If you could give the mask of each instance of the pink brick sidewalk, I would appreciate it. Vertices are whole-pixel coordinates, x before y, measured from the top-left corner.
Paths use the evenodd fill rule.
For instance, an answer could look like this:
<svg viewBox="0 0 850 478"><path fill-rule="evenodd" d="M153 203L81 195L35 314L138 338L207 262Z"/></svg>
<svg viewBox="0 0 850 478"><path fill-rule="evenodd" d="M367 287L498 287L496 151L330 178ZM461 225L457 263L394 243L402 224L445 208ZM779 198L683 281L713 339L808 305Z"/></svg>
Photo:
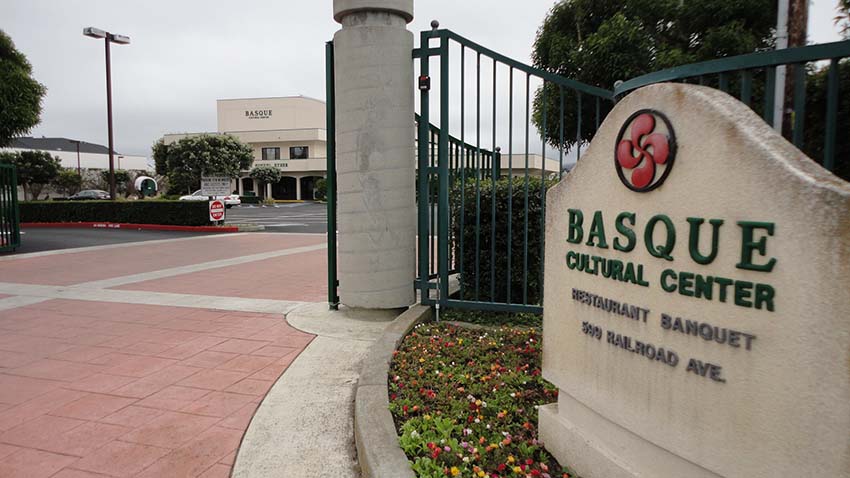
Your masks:
<svg viewBox="0 0 850 478"><path fill-rule="evenodd" d="M67 285L140 273L284 249L325 243L325 235L250 234L237 236L210 236L187 241L143 244L135 246L47 256L0 262L0 281L49 285Z"/></svg>
<svg viewBox="0 0 850 478"><path fill-rule="evenodd" d="M278 378L314 337L288 326L283 315L85 300L52 300L0 311L0 478L163 477L228 477L243 435L259 403ZM48 285L67 285L212 261L323 243L324 236L256 234L148 244L0 261L0 282ZM325 250L317 250L126 285L125 289L295 301L323 301L326 295Z"/></svg>
<svg viewBox="0 0 850 478"><path fill-rule="evenodd" d="M176 476L227 476L243 433L261 398L312 337L288 326L280 316L167 307L53 300L0 313L0 477L95 476L73 470L116 476Z"/></svg>
<svg viewBox="0 0 850 478"><path fill-rule="evenodd" d="M263 261L261 267L255 267L254 263L225 267L160 279L129 284L114 289L208 295L213 291L218 295L236 297L315 302L325 301L327 297L327 250L320 250L275 258Z"/></svg>

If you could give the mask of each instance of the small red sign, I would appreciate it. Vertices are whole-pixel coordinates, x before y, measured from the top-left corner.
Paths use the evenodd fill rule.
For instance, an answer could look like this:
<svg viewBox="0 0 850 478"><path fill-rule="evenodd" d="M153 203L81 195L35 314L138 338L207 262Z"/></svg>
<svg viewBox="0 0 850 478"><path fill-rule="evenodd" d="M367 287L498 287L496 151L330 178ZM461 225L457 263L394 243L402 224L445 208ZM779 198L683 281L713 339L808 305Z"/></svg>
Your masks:
<svg viewBox="0 0 850 478"><path fill-rule="evenodd" d="M225 213L225 205L223 201L219 200L214 200L209 202L209 213L211 221L219 221L224 219Z"/></svg>

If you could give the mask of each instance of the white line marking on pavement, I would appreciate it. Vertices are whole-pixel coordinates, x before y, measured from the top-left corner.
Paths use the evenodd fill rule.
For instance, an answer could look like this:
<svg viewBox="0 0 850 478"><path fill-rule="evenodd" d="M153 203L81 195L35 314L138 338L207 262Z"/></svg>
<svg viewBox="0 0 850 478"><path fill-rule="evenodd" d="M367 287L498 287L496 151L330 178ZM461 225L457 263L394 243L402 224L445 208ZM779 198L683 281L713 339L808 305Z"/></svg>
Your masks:
<svg viewBox="0 0 850 478"><path fill-rule="evenodd" d="M143 245L155 245L167 243L216 238L240 236L253 233L226 233L226 236L217 234L213 234L205 236L195 236L191 237L132 242L95 246L80 247L37 252L0 257L0 262L6 261L64 254L77 253L102 250L121 248Z"/></svg>
<svg viewBox="0 0 850 478"><path fill-rule="evenodd" d="M26 296L19 299L29 299L34 303L52 299L63 299L166 306L201 308L236 311L285 314L298 307L305 305L305 302L231 297L226 297L141 291L133 291L98 289L81 289L74 287L52 286L0 282L0 293L9 294L20 294ZM0 307L7 302L18 297L0 299ZM6 307L11 308L30 305L22 301L17 305Z"/></svg>
<svg viewBox="0 0 850 478"><path fill-rule="evenodd" d="M298 247L219 260L160 270L76 284L70 287L77 288L106 288L174 276L217 268L241 264L289 255L319 250L328 248L326 243L314 245Z"/></svg>
<svg viewBox="0 0 850 478"><path fill-rule="evenodd" d="M0 299L0 311L4 310L17 308L42 302L49 300L48 298L27 296L14 296Z"/></svg>

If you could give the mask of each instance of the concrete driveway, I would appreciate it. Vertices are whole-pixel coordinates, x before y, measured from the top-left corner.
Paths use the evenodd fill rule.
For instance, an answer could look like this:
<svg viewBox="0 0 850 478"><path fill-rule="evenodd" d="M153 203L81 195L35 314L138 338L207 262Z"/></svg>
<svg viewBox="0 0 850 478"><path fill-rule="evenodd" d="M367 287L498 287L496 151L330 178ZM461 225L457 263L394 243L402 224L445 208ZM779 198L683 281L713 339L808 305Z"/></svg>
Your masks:
<svg viewBox="0 0 850 478"><path fill-rule="evenodd" d="M326 300L325 238L321 235L302 235L253 233L209 236L54 251L0 258L0 477L225 477L229 476L242 436L265 393L314 337L287 325L284 314L306 303Z"/></svg>

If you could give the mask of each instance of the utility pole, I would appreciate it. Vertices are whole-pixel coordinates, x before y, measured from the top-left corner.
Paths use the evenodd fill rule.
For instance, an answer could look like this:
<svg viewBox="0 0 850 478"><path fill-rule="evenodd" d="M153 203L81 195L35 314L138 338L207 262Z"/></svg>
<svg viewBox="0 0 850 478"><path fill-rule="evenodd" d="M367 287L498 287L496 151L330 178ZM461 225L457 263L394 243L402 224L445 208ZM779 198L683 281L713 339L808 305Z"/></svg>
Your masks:
<svg viewBox="0 0 850 478"><path fill-rule="evenodd" d="M787 37L788 48L792 48L805 46L807 41L808 0L789 0L788 19L787 25L788 27ZM792 118L795 81L795 76L786 77L784 96L784 112L782 126L783 130L788 138L792 133ZM799 68L806 69L804 64L798 64L789 68L793 71Z"/></svg>
<svg viewBox="0 0 850 478"><path fill-rule="evenodd" d="M773 128L782 135L785 99L786 66L778 66L776 69L776 79L774 95ZM779 0L777 10L777 21L775 45L776 50L784 49L788 47L788 26L789 0Z"/></svg>

